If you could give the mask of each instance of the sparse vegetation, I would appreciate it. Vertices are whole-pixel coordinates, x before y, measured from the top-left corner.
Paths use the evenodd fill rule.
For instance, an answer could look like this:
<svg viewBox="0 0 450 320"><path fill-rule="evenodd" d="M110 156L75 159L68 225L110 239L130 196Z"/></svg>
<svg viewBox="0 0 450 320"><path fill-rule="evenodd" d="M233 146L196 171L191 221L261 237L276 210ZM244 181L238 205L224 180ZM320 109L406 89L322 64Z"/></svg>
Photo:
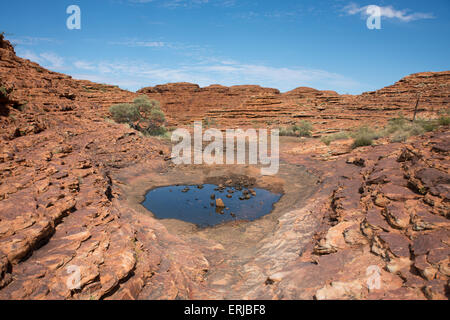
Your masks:
<svg viewBox="0 0 450 320"><path fill-rule="evenodd" d="M373 140L377 139L381 136L375 130L367 126L362 126L364 127L360 127L357 131L352 134L352 136L354 140L351 148L355 148L363 146L369 146L373 144Z"/></svg>
<svg viewBox="0 0 450 320"><path fill-rule="evenodd" d="M388 124L384 130L384 136L389 136L392 138L390 140L394 142L401 142L406 141L409 137L424 134L422 133L433 131L437 129L439 125L438 121L431 119L417 119L412 122L408 120L401 115L399 117L389 120Z"/></svg>
<svg viewBox="0 0 450 320"><path fill-rule="evenodd" d="M203 126L206 127L215 126L216 124L216 120L214 119L208 118L210 117L205 117L203 120Z"/></svg>
<svg viewBox="0 0 450 320"><path fill-rule="evenodd" d="M408 139L410 135L405 131L399 131L395 133L394 134L390 140L393 142L404 142Z"/></svg>
<svg viewBox="0 0 450 320"><path fill-rule="evenodd" d="M422 119L418 118L420 119L416 119L415 123L424 129L425 132L430 132L436 130L436 129L439 125L436 121L424 119Z"/></svg>
<svg viewBox="0 0 450 320"><path fill-rule="evenodd" d="M172 132L173 131L170 131L166 130L166 131L158 136L160 138L164 140L169 140L169 141L171 140Z"/></svg>
<svg viewBox="0 0 450 320"><path fill-rule="evenodd" d="M146 96L140 96L134 100L132 104L118 104L111 106L110 111L113 120L118 123L123 123L127 124L132 128L149 135L156 136L164 135L167 131L164 126L165 120L165 116L160 107L159 101L151 100Z"/></svg>
<svg viewBox="0 0 450 320"><path fill-rule="evenodd" d="M0 89L0 95L4 97L7 97L8 95L8 93L5 87L1 86Z"/></svg>
<svg viewBox="0 0 450 320"><path fill-rule="evenodd" d="M38 66L33 66L34 69L39 73L43 73L44 71L44 69Z"/></svg>
<svg viewBox="0 0 450 320"><path fill-rule="evenodd" d="M100 84L94 84L96 85L84 86L83 84L82 88L87 92L91 93L95 92L100 91L104 93L107 92L112 89L116 89L120 88L116 85Z"/></svg>
<svg viewBox="0 0 450 320"><path fill-rule="evenodd" d="M352 147L353 148L364 146L372 145L374 140L384 137L388 137L391 142L404 142L410 137L419 135L436 130L440 126L450 124L450 113L448 110L440 113L440 117L436 119L421 119L419 118L414 121L410 121L400 114L395 118L390 119L385 128L379 131L366 126L359 129L351 135L354 140ZM328 145L332 141L337 140L331 134L330 136L322 137L321 141Z"/></svg>
<svg viewBox="0 0 450 320"><path fill-rule="evenodd" d="M348 132L342 131L336 133L321 137L321 141L327 145L328 145L332 144L330 143L337 140L342 140L350 138L350 136Z"/></svg>
<svg viewBox="0 0 450 320"><path fill-rule="evenodd" d="M450 125L450 109L446 109L439 112L438 124L443 126Z"/></svg>
<svg viewBox="0 0 450 320"><path fill-rule="evenodd" d="M313 134L311 134L313 127L311 123L305 120L303 120L298 124L291 126L287 128L280 128L280 132L279 135L282 136L288 136L305 137L309 137Z"/></svg>
<svg viewBox="0 0 450 320"><path fill-rule="evenodd" d="M440 125L450 125L450 117L448 116L442 116L444 117L440 117L438 120Z"/></svg>

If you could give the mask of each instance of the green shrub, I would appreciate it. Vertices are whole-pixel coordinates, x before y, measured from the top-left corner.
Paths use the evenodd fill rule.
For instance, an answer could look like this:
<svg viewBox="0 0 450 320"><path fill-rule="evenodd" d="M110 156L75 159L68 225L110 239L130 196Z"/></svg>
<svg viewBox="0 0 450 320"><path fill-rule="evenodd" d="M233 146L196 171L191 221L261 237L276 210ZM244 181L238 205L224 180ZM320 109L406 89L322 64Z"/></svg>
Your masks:
<svg viewBox="0 0 450 320"><path fill-rule="evenodd" d="M135 98L133 102L134 105L137 106L140 112L150 112L155 109L160 109L160 105L158 101L154 100L150 100L147 96L140 96L136 98Z"/></svg>
<svg viewBox="0 0 450 320"><path fill-rule="evenodd" d="M407 125L408 125L409 121L401 114L398 114L400 115L396 118L393 118L389 120L387 125L385 128L385 133L388 134L386 135L395 133L395 132L400 130L404 130Z"/></svg>
<svg viewBox="0 0 450 320"><path fill-rule="evenodd" d="M118 123L133 123L139 120L140 115L138 110L135 105L131 104L127 104L123 103L124 104L117 104L110 107L110 113L114 121Z"/></svg>
<svg viewBox="0 0 450 320"><path fill-rule="evenodd" d="M304 120L300 122L300 123L287 128L280 128L279 136L288 136L305 137L309 137L313 134L311 134L312 128L313 128L311 123L307 121Z"/></svg>
<svg viewBox="0 0 450 320"><path fill-rule="evenodd" d="M437 126L438 128L438 124L437 122L433 120L421 119L416 119L414 123L422 127L425 132L430 132L436 130Z"/></svg>
<svg viewBox="0 0 450 320"><path fill-rule="evenodd" d="M162 136L166 135L167 132L168 134L168 130L163 126L160 127L150 128L149 127L146 131L146 133L152 136Z"/></svg>
<svg viewBox="0 0 450 320"><path fill-rule="evenodd" d="M450 124L450 109L445 109L447 110L440 110L438 113L439 116L438 121L437 119L439 125L445 126Z"/></svg>
<svg viewBox="0 0 450 320"><path fill-rule="evenodd" d="M369 146L373 144L373 140L379 138L380 134L378 133L373 129L369 127L365 126L359 128L356 132L352 134L352 136L354 140L351 148L355 148L363 146Z"/></svg>
<svg viewBox="0 0 450 320"><path fill-rule="evenodd" d="M164 135L167 131L164 126L166 120L163 112L160 108L159 102L155 100L151 100L146 96L140 96L134 100L132 104L117 104L110 107L110 113L114 121L118 123L125 123L145 134L154 135Z"/></svg>
<svg viewBox="0 0 450 320"><path fill-rule="evenodd" d="M311 134L313 127L311 123L307 121L304 120L299 123L301 124L295 125L293 127L293 131L297 133L298 136L305 137L309 137L313 134Z"/></svg>
<svg viewBox="0 0 450 320"><path fill-rule="evenodd" d="M400 114L398 117L390 119L384 129L378 132L368 127L363 127L351 135L354 139L353 148L370 145L373 143L373 140L385 136L389 137L391 142L404 142L410 137L424 134L426 132L434 131L441 125L450 125L450 110L445 111L441 111L439 119L417 119L413 122L407 119ZM333 141L333 137L324 137L322 141L326 143Z"/></svg>
<svg viewBox="0 0 450 320"><path fill-rule="evenodd" d="M432 124L425 123L421 124L417 123L414 122L414 123L409 124L405 131L411 136L420 135L424 134L427 130L423 127L426 126L429 130L432 126Z"/></svg>
<svg viewBox="0 0 450 320"><path fill-rule="evenodd" d="M365 136L370 137L373 141L373 139L377 139L383 136L383 134L370 127L366 126L361 126L363 127L359 127L356 132L351 133L351 137L356 138L361 136Z"/></svg>
<svg viewBox="0 0 450 320"><path fill-rule="evenodd" d="M373 144L373 138L366 136L365 136L362 135L355 138L354 139L352 146L353 149L364 146L369 146Z"/></svg>
<svg viewBox="0 0 450 320"><path fill-rule="evenodd" d="M147 134L154 135L161 135L166 134L167 130L164 126L165 120L165 116L163 112L159 109L153 109L150 113L149 118L146 119L146 126L147 126L145 130Z"/></svg>
<svg viewBox="0 0 450 320"><path fill-rule="evenodd" d="M8 95L8 93L5 87L1 86L0 89L0 95L4 97L7 97Z"/></svg>
<svg viewBox="0 0 450 320"><path fill-rule="evenodd" d="M438 121L439 125L443 126L450 125L450 116L442 116L438 118Z"/></svg>
<svg viewBox="0 0 450 320"><path fill-rule="evenodd" d="M426 132L435 131L439 124L438 121L430 119L417 119L413 122L406 119L402 116L389 120L387 125L384 130L384 134L391 137L390 141L396 142L400 142L404 141L411 136L421 135Z"/></svg>
<svg viewBox="0 0 450 320"><path fill-rule="evenodd" d="M338 140L348 139L349 138L349 134L347 132L343 131L321 137L321 141L325 144L330 146L331 142Z"/></svg>
<svg viewBox="0 0 450 320"><path fill-rule="evenodd" d="M408 121L404 116L402 113L398 113L398 117L396 118L392 118L387 122L390 124L396 126L401 126L405 125Z"/></svg>

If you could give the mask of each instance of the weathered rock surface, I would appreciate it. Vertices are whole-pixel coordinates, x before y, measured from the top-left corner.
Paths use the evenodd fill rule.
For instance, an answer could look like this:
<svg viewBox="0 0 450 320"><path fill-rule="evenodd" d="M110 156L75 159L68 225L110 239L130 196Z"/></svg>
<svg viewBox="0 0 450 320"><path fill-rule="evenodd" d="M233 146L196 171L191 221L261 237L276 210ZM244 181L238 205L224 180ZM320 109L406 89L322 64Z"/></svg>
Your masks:
<svg viewBox="0 0 450 320"><path fill-rule="evenodd" d="M176 83L140 89L138 93L145 94L160 101L165 111L169 113L174 123L189 124L194 120L207 120L215 126L253 126L274 127L291 124L301 120L307 120L313 123L316 133L328 133L350 129L365 124L373 126L381 126L386 124L387 120L396 116L401 112L406 117L412 118L417 99L420 96L418 114L422 117L432 116L435 112L450 104L450 71L443 72L429 72L414 74L406 77L392 85L374 92L368 92L358 96L348 95L340 95L333 91L320 91L312 88L300 87L285 93L280 93L277 89L264 88L257 86L238 86L226 87L217 85L201 88L197 85L186 83Z"/></svg>
<svg viewBox="0 0 450 320"><path fill-rule="evenodd" d="M0 126L0 299L194 299L198 298L339 299L448 299L449 281L449 137L448 127L413 140L407 144L389 144L357 149L350 156L343 146L324 162L317 159L324 147L300 142L282 144L281 161L292 166L304 166L319 179L318 190L299 207L287 209L277 220L274 229L261 236L257 225L249 225L250 234L261 239L256 247L236 248L246 252L246 259L238 259L228 252L226 245L204 233L189 237L172 233L158 220L129 206L120 186L120 175L138 165L162 180L169 167L169 146L161 140L145 137L125 126L105 121L110 104L129 101L138 95L115 87L72 79L68 76L48 71L36 64L17 57L11 45L0 37ZM179 124L206 117L214 118L221 126L246 124L256 120L262 123L270 118L285 124L299 118L311 119L324 128L350 127L365 121L380 123L399 111L411 110L418 92L422 93L421 106L425 113L448 106L450 72L412 74L391 87L358 96L341 96L333 92L302 88L281 95L277 90L250 86L223 87L218 85L203 88L190 84L172 84L143 89L141 93L160 99L171 123ZM375 289L367 284L375 273L379 275L380 283Z"/></svg>
<svg viewBox="0 0 450 320"><path fill-rule="evenodd" d="M303 253L299 260L280 272L289 275L286 280L274 284L276 291L288 298L300 297L309 298L315 289L315 299L353 299L448 299L449 280L448 273L450 246L450 223L448 219L450 208L446 192L448 187L449 153L443 153L434 147L450 140L450 133L446 130L438 133L429 134L409 144L390 144L364 148L354 152L356 157L364 159L365 167L360 167L346 161L325 162L331 171L339 172L338 176L323 170L324 186L331 185L331 198L325 202L323 224L319 229L309 251ZM381 283L379 288L371 290L368 282L371 268L377 269ZM295 163L305 161L304 156L289 155L287 160ZM305 273L304 264L309 263L308 267L309 273ZM310 274L319 275L322 279L312 278ZM316 163L315 167L320 168L320 163ZM323 279L328 279L324 286ZM311 167L315 164L308 162Z"/></svg>

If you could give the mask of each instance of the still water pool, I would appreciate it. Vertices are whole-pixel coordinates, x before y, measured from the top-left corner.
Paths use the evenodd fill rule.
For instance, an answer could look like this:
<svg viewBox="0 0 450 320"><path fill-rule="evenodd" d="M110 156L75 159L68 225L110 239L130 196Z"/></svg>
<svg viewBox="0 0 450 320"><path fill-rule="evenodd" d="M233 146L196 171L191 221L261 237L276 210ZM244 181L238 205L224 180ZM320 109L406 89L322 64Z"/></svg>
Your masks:
<svg viewBox="0 0 450 320"><path fill-rule="evenodd" d="M280 200L282 194L276 194L264 189L256 188L229 187L219 186L211 184L205 184L203 185L181 185L162 187L154 189L148 192L142 205L149 210L159 219L177 219L198 225L200 227L207 227L217 225L228 221L241 220L252 221L270 213L273 209L274 204Z"/></svg>

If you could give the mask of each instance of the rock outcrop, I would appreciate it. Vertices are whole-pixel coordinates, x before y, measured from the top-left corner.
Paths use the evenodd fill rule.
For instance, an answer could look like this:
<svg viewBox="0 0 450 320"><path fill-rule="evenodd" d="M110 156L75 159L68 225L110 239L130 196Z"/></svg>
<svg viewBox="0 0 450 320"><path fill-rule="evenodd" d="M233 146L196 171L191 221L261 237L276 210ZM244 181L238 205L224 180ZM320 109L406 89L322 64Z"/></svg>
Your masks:
<svg viewBox="0 0 450 320"><path fill-rule="evenodd" d="M322 226L318 229L309 249L303 252L297 261L279 271L287 275L276 287L275 292L289 298L299 297L308 298L312 293L318 299L448 299L449 286L450 240L449 202L450 168L448 144L450 133L446 131L427 135L409 144L391 144L363 148L332 163L327 162L328 169L340 172L337 176L321 168L319 163L316 168L323 174L325 193L331 195L322 208L323 216ZM380 279L377 285L370 286L371 279ZM297 163L301 160L290 157L288 161ZM320 277L327 278L327 284L323 285ZM313 279L310 274L321 275Z"/></svg>
<svg viewBox="0 0 450 320"><path fill-rule="evenodd" d="M145 94L160 101L165 111L169 113L176 123L188 124L194 120L213 120L217 126L255 126L274 127L291 124L303 120L311 121L314 125L314 130L319 133L326 133L349 129L366 124L382 126L386 124L387 120L401 113L406 117L412 118L417 101L419 98L418 117L425 117L435 116L435 112L450 104L450 71L418 73L408 76L393 85L374 92L368 92L357 96L349 95L340 95L333 91L322 91L305 87L300 87L285 93L280 93L277 89L263 88L256 86L238 86L226 87L217 85L201 88L197 85L186 83L177 83L141 89L138 93Z"/></svg>
<svg viewBox="0 0 450 320"><path fill-rule="evenodd" d="M164 257L165 248L158 242L169 243L167 232L152 225L149 217L135 215L128 209L116 204L118 195L114 193L111 171L139 162L151 162L156 167L162 165L167 154L167 147L157 140L145 138L127 127L104 120L108 104L128 101L137 95L115 87L74 80L67 76L45 70L36 64L16 57L12 47L1 37L0 42L0 87L6 88L8 99L2 98L2 105L8 112L0 118L0 299L64 299L137 298L147 280L157 273L157 269L166 268L171 271L161 271L166 276L179 279L172 290L179 290L179 297L188 297L187 290L183 294L184 277L195 279L195 266L202 271L205 262L200 258L191 260L193 274L186 270L181 275L180 264ZM195 252L181 244L179 250L185 250L195 256Z"/></svg>
<svg viewBox="0 0 450 320"><path fill-rule="evenodd" d="M160 100L171 125L183 125L207 117L221 127L256 124L277 125L307 119L314 122L318 131L326 132L356 126L368 121L381 124L398 111L411 115L417 96L421 93L421 115L448 107L450 72L424 73L409 76L390 87L357 96L339 95L335 92L301 88L282 94L278 90L251 86L226 87L215 85L204 88L191 84L171 84L142 89L136 94L117 87L73 79L69 76L49 71L30 61L17 57L12 46L0 34L0 299L167 299L212 298L323 299L339 298L374 299L448 299L449 273L449 126L402 144L388 144L337 153L330 161L318 161L316 156L322 150L297 143L281 146L281 162L306 167L318 178L317 190L301 209L289 210L280 218L274 231L266 235L249 259L242 261L229 260L222 245L214 240L198 237L186 239L170 232L159 220L131 208L120 186L122 170L139 166L152 173L156 179L166 173L170 164L169 145L162 140L144 136L126 126L107 121L108 108L112 103L129 102L141 93ZM380 275L381 286L368 286L368 271ZM234 279L219 276L234 274Z"/></svg>

